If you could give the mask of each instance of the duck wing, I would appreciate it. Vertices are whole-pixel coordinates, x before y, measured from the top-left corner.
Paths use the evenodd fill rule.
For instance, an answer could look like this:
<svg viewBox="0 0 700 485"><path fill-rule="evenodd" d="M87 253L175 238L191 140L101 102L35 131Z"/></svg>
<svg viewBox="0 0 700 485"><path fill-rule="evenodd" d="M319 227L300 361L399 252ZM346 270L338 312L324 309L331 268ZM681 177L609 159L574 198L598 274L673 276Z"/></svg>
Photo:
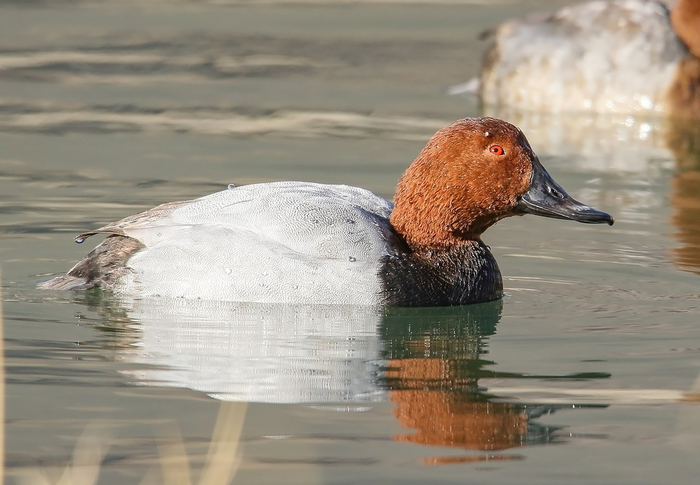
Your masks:
<svg viewBox="0 0 700 485"><path fill-rule="evenodd" d="M103 244L115 246L113 239L134 241L128 245L136 249L109 264L120 269L116 276L93 284L123 293L223 300L252 301L300 301L374 304L379 301L380 285L378 275L380 260L401 245L389 222L392 204L367 190L353 187L296 182L278 182L237 187L193 200L165 204L80 235L77 241L102 232L110 235ZM89 254L69 275L82 266L81 277L85 277L84 267L105 262Z"/></svg>

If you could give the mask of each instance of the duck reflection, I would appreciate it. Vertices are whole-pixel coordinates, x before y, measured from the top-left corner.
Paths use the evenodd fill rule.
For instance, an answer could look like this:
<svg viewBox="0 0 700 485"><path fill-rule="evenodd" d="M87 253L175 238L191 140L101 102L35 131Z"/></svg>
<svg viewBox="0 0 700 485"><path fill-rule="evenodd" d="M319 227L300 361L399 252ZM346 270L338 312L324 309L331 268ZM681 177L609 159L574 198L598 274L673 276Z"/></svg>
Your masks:
<svg viewBox="0 0 700 485"><path fill-rule="evenodd" d="M672 250L675 261L680 268L700 274L700 125L696 122L681 120L674 120L667 133L668 144L677 160L677 172L673 178L670 199L673 210L671 222L675 228L674 235L682 245Z"/></svg>
<svg viewBox="0 0 700 485"><path fill-rule="evenodd" d="M388 314L380 327L387 361L384 382L390 393L390 400L396 404L394 413L400 424L415 431L410 434L394 436L395 440L426 445L455 447L485 451L494 451L523 446L530 443L551 441L554 429L531 423L526 405L497 401L478 386L479 377L492 377L495 373L484 368L494 363L482 358L486 351L487 338L494 333L501 315L502 300L486 304L428 310L395 309ZM427 458L426 462L434 464L499 459L519 459L519 455L469 455L461 456Z"/></svg>
<svg viewBox="0 0 700 485"><path fill-rule="evenodd" d="M682 245L672 250L676 263L683 269L700 274L700 170L693 171L681 172L674 177L672 184L672 192L671 197L674 213L671 220L676 229L674 235Z"/></svg>
<svg viewBox="0 0 700 485"><path fill-rule="evenodd" d="M203 392L217 399L232 401L279 403L356 402L381 400L381 389L378 385L380 343L375 331L381 311L377 308L336 305L288 305L241 303L176 299L141 299L122 302L138 336L137 341L121 352L124 358L139 365L140 370L132 373L137 382L146 385L162 385L187 388Z"/></svg>
<svg viewBox="0 0 700 485"><path fill-rule="evenodd" d="M116 305L101 293L88 293L88 304L102 312L113 326L121 326L119 352L122 358L138 368L127 373L136 384L180 387L198 390L220 400L274 403L358 403L389 400L395 404L394 414L400 424L413 432L393 437L397 441L491 452L532 444L556 441L555 429L536 423L537 416L557 410L559 406L530 406L499 399L477 384L481 377L525 378L559 376L529 376L492 370L493 362L486 360L488 337L494 334L503 308L503 301L460 307L413 309L338 306L280 305L159 299L123 301ZM428 463L442 463L521 458L517 455L487 454L428 458ZM567 378L601 376L560 376Z"/></svg>

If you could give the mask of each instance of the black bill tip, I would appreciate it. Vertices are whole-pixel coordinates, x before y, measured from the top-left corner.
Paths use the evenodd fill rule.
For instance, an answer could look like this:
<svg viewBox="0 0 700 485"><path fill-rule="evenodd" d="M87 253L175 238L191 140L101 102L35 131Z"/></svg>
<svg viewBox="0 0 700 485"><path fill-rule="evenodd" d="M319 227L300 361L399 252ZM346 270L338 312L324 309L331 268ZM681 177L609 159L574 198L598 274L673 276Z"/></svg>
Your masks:
<svg viewBox="0 0 700 485"><path fill-rule="evenodd" d="M528 213L545 217L573 220L578 222L592 224L601 224L605 223L612 226L615 222L613 217L609 214L586 205L579 202L567 194L565 190L555 182L536 158L534 158L532 179L530 188L520 197L517 208L523 213Z"/></svg>

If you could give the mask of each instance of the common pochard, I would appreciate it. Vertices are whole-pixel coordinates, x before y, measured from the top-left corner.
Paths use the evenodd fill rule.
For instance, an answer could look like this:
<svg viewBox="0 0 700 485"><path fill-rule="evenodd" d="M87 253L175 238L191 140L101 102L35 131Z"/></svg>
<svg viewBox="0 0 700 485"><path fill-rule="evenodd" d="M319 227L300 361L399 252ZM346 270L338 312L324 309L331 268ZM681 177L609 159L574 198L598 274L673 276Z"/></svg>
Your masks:
<svg viewBox="0 0 700 485"><path fill-rule="evenodd" d="M485 54L479 81L479 90L484 103L494 106L507 106L525 110L557 113L570 112L644 114L659 114L700 119L700 0L676 0L670 12L665 2L648 0L613 0L587 2L566 7L548 16L534 16L505 23L486 33L493 35L493 43Z"/></svg>
<svg viewBox="0 0 700 485"><path fill-rule="evenodd" d="M463 119L438 131L399 180L393 204L366 190L350 186L297 182L276 182L234 187L194 200L167 203L76 237L77 243L96 233L109 236L66 274L39 285L46 289L87 289L99 287L125 295L177 297L235 301L414 306L457 305L495 300L502 296L502 279L496 260L480 236L486 229L507 216L529 214L589 223L614 223L611 216L575 201L548 175L519 128L496 118Z"/></svg>

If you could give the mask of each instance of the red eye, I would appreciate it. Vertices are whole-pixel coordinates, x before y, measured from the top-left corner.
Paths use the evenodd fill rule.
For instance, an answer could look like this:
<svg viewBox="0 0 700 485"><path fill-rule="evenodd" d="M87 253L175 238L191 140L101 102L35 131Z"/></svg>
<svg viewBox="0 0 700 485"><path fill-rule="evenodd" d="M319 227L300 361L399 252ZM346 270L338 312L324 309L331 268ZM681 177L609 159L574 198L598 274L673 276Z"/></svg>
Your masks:
<svg viewBox="0 0 700 485"><path fill-rule="evenodd" d="M489 150L490 152L496 155L501 156L505 154L505 152L503 148L499 145L494 145L489 148Z"/></svg>

